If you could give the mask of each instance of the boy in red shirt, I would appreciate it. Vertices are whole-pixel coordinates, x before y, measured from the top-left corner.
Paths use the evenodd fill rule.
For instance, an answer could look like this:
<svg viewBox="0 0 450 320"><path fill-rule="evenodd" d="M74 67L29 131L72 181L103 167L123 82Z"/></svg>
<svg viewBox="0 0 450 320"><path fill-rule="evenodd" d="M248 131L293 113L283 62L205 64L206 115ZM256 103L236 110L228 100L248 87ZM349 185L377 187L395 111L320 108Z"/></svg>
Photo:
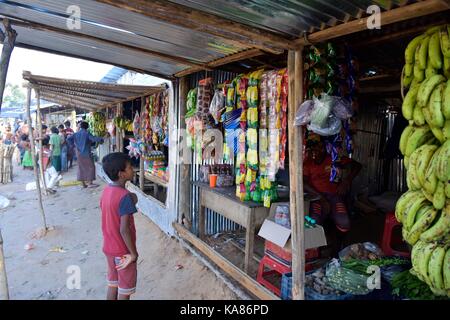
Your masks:
<svg viewBox="0 0 450 320"><path fill-rule="evenodd" d="M137 266L136 262L138 257L136 246L136 232L133 215L137 210L135 206L137 202L137 196L125 189L126 182L132 180L134 174L130 158L126 154L117 152L109 154L103 158L102 163L103 169L107 175L113 182L104 189L101 197L100 204L102 215L103 251L106 256L108 268L108 273L107 277L108 285L107 300L128 300L135 291L137 278Z"/></svg>

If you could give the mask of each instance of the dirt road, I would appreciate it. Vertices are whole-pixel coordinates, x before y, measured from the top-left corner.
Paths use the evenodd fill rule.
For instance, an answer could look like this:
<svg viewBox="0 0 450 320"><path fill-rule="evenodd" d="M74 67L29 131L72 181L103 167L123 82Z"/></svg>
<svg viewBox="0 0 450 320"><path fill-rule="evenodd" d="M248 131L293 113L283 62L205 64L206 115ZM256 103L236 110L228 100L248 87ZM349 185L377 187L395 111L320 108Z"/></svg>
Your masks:
<svg viewBox="0 0 450 320"><path fill-rule="evenodd" d="M14 182L6 185L0 185L0 195L7 196L10 200L10 206L0 211L0 226L3 235L10 299L104 299L106 294L106 265L101 249L102 241L101 237L99 199L104 183L99 179L100 187L96 189L83 189L79 186L60 187L55 195L45 196L44 204L48 225L56 227L42 239L31 239L32 235L42 224L38 206L36 191L25 191L25 184L34 180L33 172L16 167ZM137 292L132 299L238 299L237 295L219 278L179 243L165 234L152 222L142 214L136 213L136 221L139 255ZM81 281L81 289L69 289L66 284L67 280L79 266ZM76 167L64 175L64 181L75 180ZM28 251L23 247L30 243L34 248Z"/></svg>

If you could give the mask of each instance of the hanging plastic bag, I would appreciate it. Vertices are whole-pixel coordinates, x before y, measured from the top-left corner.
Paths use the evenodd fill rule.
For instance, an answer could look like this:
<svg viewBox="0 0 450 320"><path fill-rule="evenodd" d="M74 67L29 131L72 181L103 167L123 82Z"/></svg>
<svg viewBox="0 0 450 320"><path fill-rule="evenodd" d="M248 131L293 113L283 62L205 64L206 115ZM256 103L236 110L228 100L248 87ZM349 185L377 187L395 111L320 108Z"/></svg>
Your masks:
<svg viewBox="0 0 450 320"><path fill-rule="evenodd" d="M311 116L314 109L314 101L312 100L306 100L299 106L296 112L295 120L294 124L297 126L305 125L309 123L311 120Z"/></svg>
<svg viewBox="0 0 450 320"><path fill-rule="evenodd" d="M332 111L333 115L342 120L345 120L350 118L354 115L353 114L351 103L340 97L332 97L333 103L333 107Z"/></svg>
<svg viewBox="0 0 450 320"><path fill-rule="evenodd" d="M327 126L327 120L331 112L332 108L332 100L329 95L323 94L325 95L322 95L320 100L314 97L313 99L314 101L314 110L312 111L311 118L311 123L314 127L323 128Z"/></svg>
<svg viewBox="0 0 450 320"><path fill-rule="evenodd" d="M307 129L313 132L322 136L331 136L337 134L341 131L342 125L341 120L340 120L334 116L331 116L326 120L324 128L316 125L312 123L311 124L307 126Z"/></svg>
<svg viewBox="0 0 450 320"><path fill-rule="evenodd" d="M216 125L220 122L221 115L224 110L225 106L225 97L222 90L220 90L216 89L210 106L210 112L215 121Z"/></svg>

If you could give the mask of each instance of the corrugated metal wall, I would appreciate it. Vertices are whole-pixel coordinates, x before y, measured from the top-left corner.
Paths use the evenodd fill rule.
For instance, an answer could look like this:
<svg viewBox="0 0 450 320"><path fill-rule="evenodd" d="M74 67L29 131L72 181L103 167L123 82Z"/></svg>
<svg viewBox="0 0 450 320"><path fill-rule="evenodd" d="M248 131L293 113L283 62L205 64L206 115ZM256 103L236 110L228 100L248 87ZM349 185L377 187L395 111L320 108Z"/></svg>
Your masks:
<svg viewBox="0 0 450 320"><path fill-rule="evenodd" d="M364 106L364 110L358 114L357 121L357 133L354 137L354 153L353 158L363 165L363 169L355 180L353 188L359 192L367 191L369 195L379 194L386 191L403 192L406 190L406 174L403 163L403 159L397 157L393 159L386 159L384 152L386 143L391 135L395 119L398 115L389 105L381 103L381 104L370 106Z"/></svg>
<svg viewBox="0 0 450 320"><path fill-rule="evenodd" d="M235 230L241 226L225 218L221 215L211 210L207 209L206 212L206 222L205 233L211 235L223 231ZM227 72L218 70L211 72L201 72L193 74L189 76L189 89L195 88L198 84L199 81L207 77L212 77L215 84L219 84L237 77L236 73ZM198 223L199 201L199 188L195 186L192 186L191 193L191 199L190 210L192 225L192 232L198 235ZM203 163L198 163L197 158L195 153L192 154L192 162L190 175L191 181L197 181L199 176L199 168Z"/></svg>

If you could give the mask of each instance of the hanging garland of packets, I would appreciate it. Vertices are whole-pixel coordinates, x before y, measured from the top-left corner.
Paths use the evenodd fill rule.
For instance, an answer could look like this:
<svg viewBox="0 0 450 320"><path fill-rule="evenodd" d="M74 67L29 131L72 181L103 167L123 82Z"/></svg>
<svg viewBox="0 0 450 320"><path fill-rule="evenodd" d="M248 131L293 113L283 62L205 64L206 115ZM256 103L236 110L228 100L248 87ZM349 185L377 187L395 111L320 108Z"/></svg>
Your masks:
<svg viewBox="0 0 450 320"><path fill-rule="evenodd" d="M354 93L354 80L356 76L356 70L347 59L338 66L336 62L336 52L334 47L330 42L324 45L312 46L307 50L306 76L307 98L311 99L314 97L319 98L323 93L331 96L338 94L347 99L353 99ZM340 159L343 154L342 143L342 134L340 133L327 137L326 148L328 153L331 154L331 167L330 182L337 182L341 179L340 164ZM345 120L343 125L345 133L346 151L351 156L353 149L350 126L349 120ZM305 135L307 140L318 139L305 130ZM336 84L340 84L339 88Z"/></svg>
<svg viewBox="0 0 450 320"><path fill-rule="evenodd" d="M153 156L158 150L160 145L168 145L168 122L169 94L167 90L165 91L145 97L145 105L143 114L141 116L142 120L138 122L143 124L139 129L136 120L134 121L135 133L135 140L133 144L137 145L141 154L142 154L145 160L153 160ZM141 132L141 135L136 135L136 132Z"/></svg>

